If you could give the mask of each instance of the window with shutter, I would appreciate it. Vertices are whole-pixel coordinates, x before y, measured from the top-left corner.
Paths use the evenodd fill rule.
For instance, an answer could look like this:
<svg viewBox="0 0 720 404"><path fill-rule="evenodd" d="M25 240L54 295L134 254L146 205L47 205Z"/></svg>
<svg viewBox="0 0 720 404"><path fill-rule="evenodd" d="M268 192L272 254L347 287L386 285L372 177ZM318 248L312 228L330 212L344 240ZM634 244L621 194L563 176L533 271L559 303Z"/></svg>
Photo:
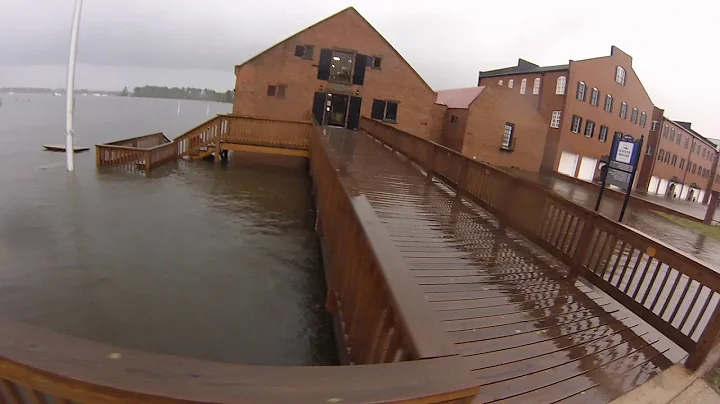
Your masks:
<svg viewBox="0 0 720 404"><path fill-rule="evenodd" d="M352 84L357 85L364 85L365 70L367 66L368 62L368 56L360 54L355 54L355 70L353 75Z"/></svg>
<svg viewBox="0 0 720 404"><path fill-rule="evenodd" d="M398 104L395 102L387 101L386 109L385 114L385 119L386 121L395 122L397 121L397 114Z"/></svg>
<svg viewBox="0 0 720 404"><path fill-rule="evenodd" d="M303 59L308 60L313 60L314 52L314 45L306 45L304 50Z"/></svg>
<svg viewBox="0 0 720 404"><path fill-rule="evenodd" d="M371 118L374 119L382 120L384 119L386 103L385 101L381 100L374 99L373 101L371 113Z"/></svg>
<svg viewBox="0 0 720 404"><path fill-rule="evenodd" d="M354 59L355 55L354 53L339 51L333 51L330 63L330 70L329 81L340 83L351 83L353 76Z"/></svg>
<svg viewBox="0 0 720 404"><path fill-rule="evenodd" d="M320 80L329 80L330 76L330 72L333 52L331 49L321 49L318 69L318 73L317 78Z"/></svg>

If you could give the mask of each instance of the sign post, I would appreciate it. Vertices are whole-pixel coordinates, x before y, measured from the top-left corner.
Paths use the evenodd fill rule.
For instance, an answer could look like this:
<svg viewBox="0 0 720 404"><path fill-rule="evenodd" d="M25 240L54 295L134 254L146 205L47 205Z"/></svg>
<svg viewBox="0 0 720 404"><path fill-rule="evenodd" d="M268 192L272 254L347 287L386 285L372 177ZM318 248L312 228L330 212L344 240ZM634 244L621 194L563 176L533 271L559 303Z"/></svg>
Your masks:
<svg viewBox="0 0 720 404"><path fill-rule="evenodd" d="M622 221L629 201L631 192L644 139L643 135L638 141L629 135L614 135L609 160L607 165L603 170L601 178L601 189L595 207L595 212L599 209L606 185L613 185L618 187L626 192L623 204L618 221Z"/></svg>

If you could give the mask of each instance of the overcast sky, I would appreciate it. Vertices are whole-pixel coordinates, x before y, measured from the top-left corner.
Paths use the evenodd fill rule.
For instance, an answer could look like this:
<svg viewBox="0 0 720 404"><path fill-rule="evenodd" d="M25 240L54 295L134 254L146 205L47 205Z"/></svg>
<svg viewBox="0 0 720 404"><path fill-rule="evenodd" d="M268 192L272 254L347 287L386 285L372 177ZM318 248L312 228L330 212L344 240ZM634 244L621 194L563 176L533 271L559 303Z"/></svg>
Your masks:
<svg viewBox="0 0 720 404"><path fill-rule="evenodd" d="M664 109L669 118L694 122L692 126L707 137L720 137L720 119L716 119L720 84L715 71L704 68L719 66L720 12L711 2L691 0L677 1L603 1L591 2L574 0L542 1L462 1L372 0L342 1L290 0L85 0L79 40L77 87L96 89L118 89L146 84L204 87L220 90L233 89L233 66L313 23L352 4L397 48L435 90L477 85L477 71L516 65L518 56L541 65L563 64L568 61L608 55L612 44L633 56L635 68L655 104ZM0 86L64 87L73 0L0 0Z"/></svg>

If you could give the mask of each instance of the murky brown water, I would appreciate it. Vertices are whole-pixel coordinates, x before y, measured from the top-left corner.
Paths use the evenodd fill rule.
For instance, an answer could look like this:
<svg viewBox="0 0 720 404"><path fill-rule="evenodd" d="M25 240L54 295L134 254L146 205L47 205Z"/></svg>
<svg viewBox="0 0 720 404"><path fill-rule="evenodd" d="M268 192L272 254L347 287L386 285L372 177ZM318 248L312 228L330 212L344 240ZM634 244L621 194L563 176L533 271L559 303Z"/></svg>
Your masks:
<svg viewBox="0 0 720 404"><path fill-rule="evenodd" d="M93 152L77 155L75 175L69 175L64 168L64 155L42 151L41 143L63 143L63 97L18 95L18 100L5 97L0 116L0 314L79 337L156 352L236 363L286 365L333 364L334 348L331 323L322 309L325 289L320 253L314 226L314 209L305 162L266 159L266 166L248 157L235 156L227 167L205 162L183 162L156 170L151 178L95 169ZM77 106L77 145L88 145L161 130L174 137L206 119L207 103L183 101L178 116L176 100L132 99L109 97L80 97ZM228 104L211 104L211 114L229 112Z"/></svg>

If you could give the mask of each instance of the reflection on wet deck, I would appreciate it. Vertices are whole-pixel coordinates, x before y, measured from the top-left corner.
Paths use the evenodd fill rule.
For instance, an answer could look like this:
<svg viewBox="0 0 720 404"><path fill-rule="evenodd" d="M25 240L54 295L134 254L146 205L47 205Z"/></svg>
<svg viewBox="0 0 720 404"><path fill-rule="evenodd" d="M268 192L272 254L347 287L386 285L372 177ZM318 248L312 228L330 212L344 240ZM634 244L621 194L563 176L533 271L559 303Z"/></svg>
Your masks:
<svg viewBox="0 0 720 404"><path fill-rule="evenodd" d="M366 195L407 264L451 339L456 345L483 386L476 402L535 403L576 402L605 403L640 385L681 358L682 351L660 334L636 318L620 305L579 281L565 279L565 269L544 253L511 230L501 228L496 220L483 210L466 202L459 202L451 191L438 182L429 183L419 171L361 132L354 133L329 128L324 138L333 162L346 183L355 193Z"/></svg>

